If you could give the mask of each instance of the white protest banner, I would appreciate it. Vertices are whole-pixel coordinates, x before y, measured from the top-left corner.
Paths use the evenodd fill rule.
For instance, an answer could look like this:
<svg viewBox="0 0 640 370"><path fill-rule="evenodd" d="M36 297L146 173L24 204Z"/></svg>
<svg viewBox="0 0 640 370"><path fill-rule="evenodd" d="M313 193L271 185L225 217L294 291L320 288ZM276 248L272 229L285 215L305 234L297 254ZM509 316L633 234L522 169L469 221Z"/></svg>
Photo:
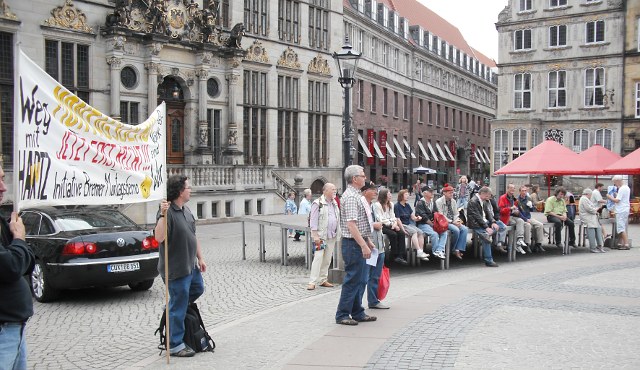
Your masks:
<svg viewBox="0 0 640 370"><path fill-rule="evenodd" d="M52 78L20 50L18 54L18 66L16 79L14 124L16 152L17 157L13 160L17 187L15 197L18 209L36 206L55 205L106 205L144 202L164 199L166 191L166 124L164 103L157 107L147 120L138 125L128 125L112 119L85 103Z"/></svg>

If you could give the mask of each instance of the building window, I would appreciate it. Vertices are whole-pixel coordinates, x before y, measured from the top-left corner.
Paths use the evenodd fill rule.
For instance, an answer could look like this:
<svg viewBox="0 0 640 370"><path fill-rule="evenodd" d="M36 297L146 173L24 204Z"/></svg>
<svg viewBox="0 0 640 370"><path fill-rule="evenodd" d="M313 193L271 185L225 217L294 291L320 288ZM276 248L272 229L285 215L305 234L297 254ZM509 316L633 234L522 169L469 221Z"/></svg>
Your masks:
<svg viewBox="0 0 640 370"><path fill-rule="evenodd" d="M399 99L398 92L394 92L393 97L394 101L393 102L393 117L398 118L399 114Z"/></svg>
<svg viewBox="0 0 640 370"><path fill-rule="evenodd" d="M441 111L441 107L440 104L436 104L435 120L435 124L436 126L440 126Z"/></svg>
<svg viewBox="0 0 640 370"><path fill-rule="evenodd" d="M512 160L514 160L527 151L527 131L523 129L517 129L513 131L512 150Z"/></svg>
<svg viewBox="0 0 640 370"><path fill-rule="evenodd" d="M388 90L387 88L383 88L383 113L384 115L388 115Z"/></svg>
<svg viewBox="0 0 640 370"><path fill-rule="evenodd" d="M444 128L448 128L449 126L449 108L445 106L444 109Z"/></svg>
<svg viewBox="0 0 640 370"><path fill-rule="evenodd" d="M246 32L253 34L264 36L267 36L268 22L268 0L244 0L244 23Z"/></svg>
<svg viewBox="0 0 640 370"><path fill-rule="evenodd" d="M385 43L383 45L383 53L382 64L386 66L389 66L389 54L390 50L389 44Z"/></svg>
<svg viewBox="0 0 640 370"><path fill-rule="evenodd" d="M139 102L121 101L120 104L120 108L121 122L132 125L135 125L139 123Z"/></svg>
<svg viewBox="0 0 640 370"><path fill-rule="evenodd" d="M328 163L327 139L328 135L328 83L315 81L309 81L309 116L308 122L309 126L308 135L308 146L309 167L326 167Z"/></svg>
<svg viewBox="0 0 640 370"><path fill-rule="evenodd" d="M469 133L470 131L470 114L468 113L466 113L465 128L466 133Z"/></svg>
<svg viewBox="0 0 640 370"><path fill-rule="evenodd" d="M424 101L421 99L419 99L418 102L419 113L418 118L418 123L424 123Z"/></svg>
<svg viewBox="0 0 640 370"><path fill-rule="evenodd" d="M586 23L586 43L591 43L604 42L605 38L605 23L602 19L598 21L592 21Z"/></svg>
<svg viewBox="0 0 640 370"><path fill-rule="evenodd" d="M516 30L514 33L514 50L526 50L531 49L531 29L526 29L524 30Z"/></svg>
<svg viewBox="0 0 640 370"><path fill-rule="evenodd" d="M221 0L216 1L212 0L205 0L205 4L203 7L203 9L209 6L215 6L216 2L218 7L216 11L217 15L216 20L216 25L227 28L229 28L230 15L229 14L229 0ZM207 2L208 1L208 5Z"/></svg>
<svg viewBox="0 0 640 370"><path fill-rule="evenodd" d="M375 113L377 110L377 87L375 84L371 84L370 101L371 106L370 108L371 112Z"/></svg>
<svg viewBox="0 0 640 370"><path fill-rule="evenodd" d="M531 109L531 75L528 73L522 73L520 74L514 74L514 109Z"/></svg>
<svg viewBox="0 0 640 370"><path fill-rule="evenodd" d="M212 77L207 80L207 84L206 89L207 87L207 93L209 97L214 98L218 97L220 93L220 89L219 84L217 79Z"/></svg>
<svg viewBox="0 0 640 370"><path fill-rule="evenodd" d="M371 52L370 59L376 62L379 60L378 49L378 39L374 37L371 38L371 43L370 48Z"/></svg>
<svg viewBox="0 0 640 370"><path fill-rule="evenodd" d="M556 7L566 6L567 4L567 0L550 0L550 6L551 8Z"/></svg>
<svg viewBox="0 0 640 370"><path fill-rule="evenodd" d="M457 115L456 110L452 108L452 114L451 129L454 130L456 129L456 121Z"/></svg>
<svg viewBox="0 0 640 370"><path fill-rule="evenodd" d="M0 136L1 154L3 158L5 169L10 168L13 163L13 152L14 130L13 115L14 89L13 80L14 76L13 51L13 34L5 32L0 32L0 130L1 134Z"/></svg>
<svg viewBox="0 0 640 370"><path fill-rule="evenodd" d="M636 118L640 118L640 83L636 83L635 86L635 116Z"/></svg>
<svg viewBox="0 0 640 370"><path fill-rule="evenodd" d="M433 124L432 107L432 102L428 102L428 123L432 125Z"/></svg>
<svg viewBox="0 0 640 370"><path fill-rule="evenodd" d="M207 122L209 129L210 135L212 139L212 143L211 148L213 152L214 158L214 163L218 164L222 164L222 151L221 128L221 115L222 111L219 109L207 109Z"/></svg>
<svg viewBox="0 0 640 370"><path fill-rule="evenodd" d="M309 0L309 43L310 47L318 49L327 50L329 45L329 7L328 0Z"/></svg>
<svg viewBox="0 0 640 370"><path fill-rule="evenodd" d="M120 75L121 79L121 83L124 87L128 89L132 89L136 86L138 81L137 78L137 74L134 68L130 66L125 66L121 71Z"/></svg>
<svg viewBox="0 0 640 370"><path fill-rule="evenodd" d="M550 47L555 47L566 46L567 42L567 25L559 25L557 26L552 26L548 29L550 33L549 44Z"/></svg>
<svg viewBox="0 0 640 370"><path fill-rule="evenodd" d="M357 93L358 109L363 109L364 107L364 81L360 79L358 81L357 89Z"/></svg>
<svg viewBox="0 0 640 370"><path fill-rule="evenodd" d="M495 171L501 168L507 162L508 158L508 131L504 130L496 130L494 138L494 159L493 157L494 171ZM473 153L470 154L473 156Z"/></svg>
<svg viewBox="0 0 640 370"><path fill-rule="evenodd" d="M294 0L279 0L278 19L278 32L280 40L298 44L300 43L300 5L298 1Z"/></svg>
<svg viewBox="0 0 640 370"><path fill-rule="evenodd" d="M534 147L538 145L540 136L539 135L539 131L537 128L533 128L535 129L532 129L531 142L531 147Z"/></svg>
<svg viewBox="0 0 640 370"><path fill-rule="evenodd" d="M573 152L579 153L589 148L589 134L587 130L582 129L578 129L573 131Z"/></svg>
<svg viewBox="0 0 640 370"><path fill-rule="evenodd" d="M254 165L266 165L267 161L267 90L267 74L263 72L245 70L243 74L243 147L245 164Z"/></svg>
<svg viewBox="0 0 640 370"><path fill-rule="evenodd" d="M519 7L519 11L527 11L532 9L532 0L520 0L519 2L520 6Z"/></svg>
<svg viewBox="0 0 640 370"><path fill-rule="evenodd" d="M89 104L89 46L55 40L45 40L45 66L46 72L85 102Z"/></svg>
<svg viewBox="0 0 640 370"><path fill-rule="evenodd" d="M392 66L395 71L398 71L399 67L399 51L396 47L393 52L393 62Z"/></svg>
<svg viewBox="0 0 640 370"><path fill-rule="evenodd" d="M551 108L562 107L566 107L566 71L553 71L549 72L548 85L548 94L549 98L548 107Z"/></svg>
<svg viewBox="0 0 640 370"><path fill-rule="evenodd" d="M404 120L408 120L409 118L409 100L407 95L403 95L403 118Z"/></svg>
<svg viewBox="0 0 640 370"><path fill-rule="evenodd" d="M612 130L608 129L598 129L595 133L595 144L598 144L610 150L613 150L613 139Z"/></svg>
<svg viewBox="0 0 640 370"><path fill-rule="evenodd" d="M604 106L604 89L605 83L604 68L594 68L590 69L587 69L585 75L585 106L587 107Z"/></svg>
<svg viewBox="0 0 640 370"><path fill-rule="evenodd" d="M299 112L299 104L298 100L299 94L299 79L288 76L278 76L278 154L278 165L284 167L295 167L299 166L299 122L298 118Z"/></svg>

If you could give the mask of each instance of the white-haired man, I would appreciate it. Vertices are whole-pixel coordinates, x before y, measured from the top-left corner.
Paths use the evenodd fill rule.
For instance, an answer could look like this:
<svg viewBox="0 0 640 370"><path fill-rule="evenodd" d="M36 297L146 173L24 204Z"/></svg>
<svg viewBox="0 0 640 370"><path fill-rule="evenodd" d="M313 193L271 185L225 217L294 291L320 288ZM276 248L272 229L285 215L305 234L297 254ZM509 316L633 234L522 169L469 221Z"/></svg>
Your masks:
<svg viewBox="0 0 640 370"><path fill-rule="evenodd" d="M614 184L618 189L617 193L615 197L609 194L607 196L608 199L614 202L614 210L616 214L616 231L619 236L618 250L630 250L626 229L630 210L630 188L625 184L623 184L623 179L621 175L617 175L612 178Z"/></svg>
<svg viewBox="0 0 640 370"><path fill-rule="evenodd" d="M298 209L298 215L306 215L310 213L311 209L311 203L312 193L311 189L304 189L303 194L304 198L300 202ZM301 231L297 230L295 232L294 241L300 241L300 236L305 234Z"/></svg>

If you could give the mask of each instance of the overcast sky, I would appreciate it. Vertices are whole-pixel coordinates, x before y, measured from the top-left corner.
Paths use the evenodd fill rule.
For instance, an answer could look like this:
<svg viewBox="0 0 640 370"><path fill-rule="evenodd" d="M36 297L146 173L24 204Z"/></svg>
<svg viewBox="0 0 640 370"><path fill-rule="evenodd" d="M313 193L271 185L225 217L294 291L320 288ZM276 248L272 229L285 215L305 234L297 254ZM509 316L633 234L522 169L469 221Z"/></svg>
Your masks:
<svg viewBox="0 0 640 370"><path fill-rule="evenodd" d="M508 0L417 0L458 28L461 32L468 43L473 47L498 62L498 34L495 27L500 11L508 4Z"/></svg>

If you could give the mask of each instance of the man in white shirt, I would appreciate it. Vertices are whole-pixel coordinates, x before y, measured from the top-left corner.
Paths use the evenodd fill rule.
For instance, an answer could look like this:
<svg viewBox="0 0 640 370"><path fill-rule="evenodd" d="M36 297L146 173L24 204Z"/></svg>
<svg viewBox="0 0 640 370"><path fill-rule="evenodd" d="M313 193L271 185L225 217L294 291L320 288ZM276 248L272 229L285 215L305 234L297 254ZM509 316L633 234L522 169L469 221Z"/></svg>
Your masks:
<svg viewBox="0 0 640 370"><path fill-rule="evenodd" d="M614 210L616 214L616 231L619 235L619 245L618 249L623 250L629 250L628 239L626 231L630 208L630 188L622 182L622 176L617 175L612 178L614 185L619 189L615 197L609 194L607 196L608 199L614 202Z"/></svg>

